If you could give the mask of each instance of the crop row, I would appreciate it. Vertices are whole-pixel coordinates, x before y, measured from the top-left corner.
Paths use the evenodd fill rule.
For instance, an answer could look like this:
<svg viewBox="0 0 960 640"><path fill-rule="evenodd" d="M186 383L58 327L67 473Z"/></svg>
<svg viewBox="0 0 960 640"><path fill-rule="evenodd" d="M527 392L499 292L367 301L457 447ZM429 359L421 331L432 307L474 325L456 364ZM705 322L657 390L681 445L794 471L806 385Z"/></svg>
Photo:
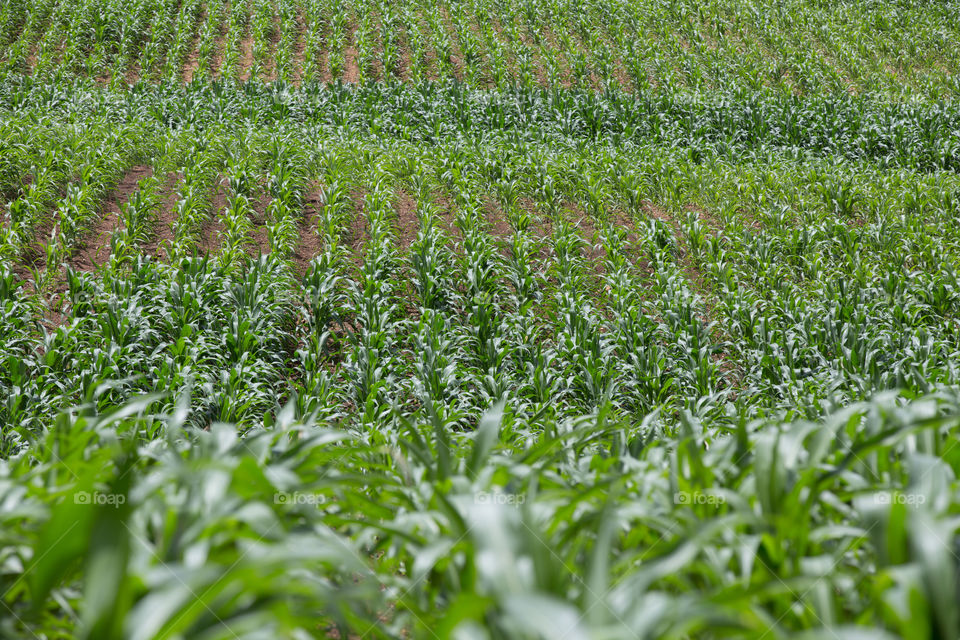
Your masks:
<svg viewBox="0 0 960 640"><path fill-rule="evenodd" d="M157 396L145 396L102 414L97 404L113 391L105 385L74 410L66 412L25 451L0 465L0 541L5 553L2 630L8 638L43 633L82 637L151 639L177 634L215 638L360 636L387 638L445 633L495 638L588 637L645 638L719 634L731 637L953 637L957 634L955 534L957 397L944 391L903 407L905 398L890 394L818 420L745 420L730 426L689 416L668 433L619 421L605 412L563 421L541 413L528 419L495 402L470 433L461 430L452 415L439 413L407 418L387 410L378 422L343 431L325 420L301 422L284 408L264 428L245 431L221 422L195 430L185 404L166 414L151 409ZM245 322L273 322L270 308L252 309L238 283L229 290ZM184 264L183 297L211 293ZM178 359L184 340L168 349Z"/></svg>
<svg viewBox="0 0 960 640"><path fill-rule="evenodd" d="M892 96L917 95L935 99L956 92L958 22L951 4L851 2L824 4L795 0L773 6L751 0L726 0L708 5L687 1L636 3L613 0L574 3L563 0L475 0L465 3L354 1L327 3L307 1L140 0L131 3L112 0L21 2L7 2L0 14L0 42L7 50L0 60L0 75L27 73L49 78L80 75L118 87L139 80L176 82L218 78L274 80L289 82L455 79L477 86L538 85L641 90L690 91L767 87L782 93L874 93Z"/></svg>
<svg viewBox="0 0 960 640"><path fill-rule="evenodd" d="M958 307L955 234L931 240L923 217L957 215L925 209L852 228L831 213L800 219L773 209L756 229L739 215L645 207L626 217L603 199L589 214L530 193L513 201L508 184L478 183L454 163L352 143L327 144L302 156L312 206L295 215L317 242L305 271L278 248L260 260L235 256L229 222L260 206L260 191L293 206L299 189L286 192L269 150L298 142L252 138L224 143L227 198L220 245L209 257L116 260L97 273L67 270L64 317L57 320L18 275L0 266L4 463L0 468L0 541L6 554L3 634L18 638L38 631L155 638L174 631L220 638L307 629L315 636L354 633L387 638L482 625L493 638L602 633L612 637L657 637L723 630L731 636L854 633L835 626L854 618L876 637L888 629L906 637L925 623L945 637L954 632L956 455ZM130 202L153 202L177 147L170 146ZM920 256L940 261L937 268L896 265L901 243L925 243ZM183 202L202 177L183 176L175 188ZM897 607L904 589L913 592L913 608ZM477 608L456 607L450 598L480 601ZM239 593L265 593L263 601L236 600ZM189 605L200 601L216 614L210 618Z"/></svg>
<svg viewBox="0 0 960 640"><path fill-rule="evenodd" d="M145 124L157 127L207 127L235 123L240 126L316 127L324 133L345 130L431 144L452 139L494 135L516 141L572 147L588 142L608 142L614 146L651 145L687 149L692 160L720 156L735 162L746 157L759 161L772 156L801 158L815 156L876 163L882 167L925 171L956 170L960 165L960 110L951 103L886 102L863 97L843 96L802 98L751 92L717 93L707 97L538 90L479 91L456 85L423 84L417 87L375 85L357 89L316 86L297 90L282 84L248 84L241 87L219 83L186 87L172 85L129 92L109 92L66 84L55 87L27 79L0 84L0 108L9 117L5 126L15 138L17 128L33 128L32 123L18 124L23 114L42 112L56 122ZM0 169L8 184L18 174L9 158Z"/></svg>
<svg viewBox="0 0 960 640"><path fill-rule="evenodd" d="M504 395L518 400L515 412L576 413L611 404L636 419L659 407L668 416L681 409L718 418L728 405L751 414L802 406L812 419L832 404L844 405L892 387L919 394L956 380L959 183L952 172L921 173L819 159L694 157L684 148L534 144L492 135L480 145L406 143L292 125L261 131L212 126L185 130L95 121L85 128L49 121L10 128L13 166L32 167L27 187L8 185L2 249L10 310L6 335L29 350L3 376L10 405L3 416L25 433L122 372L135 376L102 399L107 407L139 391L165 389L174 398L190 391L200 420L258 421L279 399L296 396L300 414L372 421L394 405L413 413L430 406L463 419ZM111 153L111 146L135 136L138 144ZM170 360L169 344L193 345ZM264 263L247 258L267 250ZM26 130L36 138L14 142Z"/></svg>
<svg viewBox="0 0 960 640"><path fill-rule="evenodd" d="M664 638L719 637L956 638L960 472L960 111L939 96L956 89L956 2L757 2L482 0L438 4L299 0L8 1L0 11L0 638L56 638Z"/></svg>

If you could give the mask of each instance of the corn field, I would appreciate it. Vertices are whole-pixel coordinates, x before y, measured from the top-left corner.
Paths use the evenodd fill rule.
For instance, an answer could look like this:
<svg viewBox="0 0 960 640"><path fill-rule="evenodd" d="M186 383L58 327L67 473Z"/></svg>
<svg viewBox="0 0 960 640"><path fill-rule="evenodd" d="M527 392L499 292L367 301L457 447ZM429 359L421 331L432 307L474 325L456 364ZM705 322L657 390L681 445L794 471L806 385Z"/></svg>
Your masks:
<svg viewBox="0 0 960 640"><path fill-rule="evenodd" d="M271 0L4 0L0 16L0 638L169 639L386 638L599 640L673 638L951 639L960 637L960 197L960 4L955 1L561 0Z"/></svg>

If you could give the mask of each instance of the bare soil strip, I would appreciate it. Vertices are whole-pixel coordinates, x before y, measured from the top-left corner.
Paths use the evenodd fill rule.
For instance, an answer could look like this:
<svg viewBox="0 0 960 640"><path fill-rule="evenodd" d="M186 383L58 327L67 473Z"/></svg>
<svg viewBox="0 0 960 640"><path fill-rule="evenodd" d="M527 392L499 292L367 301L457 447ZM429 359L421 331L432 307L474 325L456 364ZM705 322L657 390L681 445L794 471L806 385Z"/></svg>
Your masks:
<svg viewBox="0 0 960 640"><path fill-rule="evenodd" d="M411 78L412 60L412 53L409 46L407 30L404 25L399 25L401 36L400 34L397 44L399 60L395 72L396 77L402 81L407 81Z"/></svg>
<svg viewBox="0 0 960 640"><path fill-rule="evenodd" d="M424 60L424 67L422 70L423 77L428 80L435 81L439 80L440 76L437 52L432 45L432 31L428 23L419 10L416 14L422 39L422 43Z"/></svg>
<svg viewBox="0 0 960 640"><path fill-rule="evenodd" d="M253 37L249 35L241 39L240 50L240 77L241 81L247 81L251 80L251 70L254 64L253 57Z"/></svg>
<svg viewBox="0 0 960 640"><path fill-rule="evenodd" d="M351 249L351 262L359 268L362 264L369 238L368 222L365 212L365 190L358 188L350 191L350 199L353 204L354 214L342 235L342 242Z"/></svg>
<svg viewBox="0 0 960 640"><path fill-rule="evenodd" d="M323 243L318 231L320 216L319 212L322 208L319 196L319 189L314 189L306 198L301 218L298 224L299 240L292 257L296 273L300 276L304 275L308 269L310 261L315 257L320 254L323 248Z"/></svg>
<svg viewBox="0 0 960 640"><path fill-rule="evenodd" d="M275 22L268 43L267 59L263 67L262 75L266 81L276 81L278 76L276 61L276 55L281 37L279 22Z"/></svg>
<svg viewBox="0 0 960 640"><path fill-rule="evenodd" d="M357 25L351 25L348 30L347 41L344 51L344 68L342 78L344 83L356 84L359 80L360 75L360 71L357 59L357 50L355 45Z"/></svg>
<svg viewBox="0 0 960 640"><path fill-rule="evenodd" d="M484 217L489 226L489 233L496 238L504 241L513 236L514 230L504 212L493 198L486 198L484 202Z"/></svg>
<svg viewBox="0 0 960 640"><path fill-rule="evenodd" d="M437 219L453 244L457 246L462 246L463 236L461 229L456 225L456 211L455 206L446 196L438 195L434 196L435 207L437 208Z"/></svg>
<svg viewBox="0 0 960 640"><path fill-rule="evenodd" d="M176 186L183 178L182 174L178 172L169 174L163 191L166 197L163 205L158 212L153 238L143 246L143 253L157 258L161 258L161 252L164 246L169 246L174 240L173 226L177 219L175 206L178 198Z"/></svg>
<svg viewBox="0 0 960 640"><path fill-rule="evenodd" d="M395 208L397 213L397 218L394 225L399 249L402 254L406 254L410 247L417 238L420 228L420 221L417 211L419 203L409 194L402 190L398 190Z"/></svg>
<svg viewBox="0 0 960 640"><path fill-rule="evenodd" d="M210 64L210 77L216 80L222 76L221 69L223 58L226 47L226 39L229 26L229 18L231 11L231 1L227 0L224 6L220 21L214 41Z"/></svg>
<svg viewBox="0 0 960 640"><path fill-rule="evenodd" d="M222 186L218 186L214 191L211 203L211 214L204 221L201 227L198 249L206 255L215 255L223 244L224 230L222 219L222 213L227 207L226 195Z"/></svg>
<svg viewBox="0 0 960 640"><path fill-rule="evenodd" d="M451 46L451 64L454 75L458 81L462 81L464 77L464 60L458 33L446 7L442 6L439 8L442 19L442 23L447 33Z"/></svg>
<svg viewBox="0 0 960 640"><path fill-rule="evenodd" d="M189 84L193 79L195 73L199 66L200 29L194 28L194 36L182 70L182 76L183 82ZM207 9L204 5L196 24L203 25L207 18Z"/></svg>
<svg viewBox="0 0 960 640"><path fill-rule="evenodd" d="M108 261L110 255L112 235L119 226L120 205L128 201L130 197L138 188L141 180L154 174L151 166L137 165L128 170L116 187L104 202L100 217L94 227L82 237L78 252L67 262L72 268L91 273Z"/></svg>
<svg viewBox="0 0 960 640"><path fill-rule="evenodd" d="M303 70L306 58L306 22L303 8L299 6L296 10L296 30L295 41L293 46L292 75L292 81L294 85L298 86L302 83L303 77Z"/></svg>
<svg viewBox="0 0 960 640"><path fill-rule="evenodd" d="M381 24L381 17L378 11L371 11L371 23L373 27L371 30L372 52L373 54L371 63L371 80L386 80L388 75L382 61L383 60L384 42Z"/></svg>
<svg viewBox="0 0 960 640"><path fill-rule="evenodd" d="M264 191L259 198L251 202L252 213L251 226L248 235L246 249L247 254L253 257L269 254L271 250L266 222L267 215L266 213L269 206L272 201L272 197Z"/></svg>

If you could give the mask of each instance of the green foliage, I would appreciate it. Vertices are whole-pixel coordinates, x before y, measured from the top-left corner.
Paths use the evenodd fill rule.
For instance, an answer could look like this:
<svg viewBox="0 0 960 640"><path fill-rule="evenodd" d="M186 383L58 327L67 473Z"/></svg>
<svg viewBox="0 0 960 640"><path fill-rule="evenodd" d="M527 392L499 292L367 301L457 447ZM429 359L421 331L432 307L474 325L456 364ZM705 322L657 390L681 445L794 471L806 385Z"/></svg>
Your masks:
<svg viewBox="0 0 960 640"><path fill-rule="evenodd" d="M957 12L950 2L855 2L468 0L461 2L116 0L9 0L0 14L0 638L437 638L957 637L957 481L960 428L960 111L955 103Z"/></svg>

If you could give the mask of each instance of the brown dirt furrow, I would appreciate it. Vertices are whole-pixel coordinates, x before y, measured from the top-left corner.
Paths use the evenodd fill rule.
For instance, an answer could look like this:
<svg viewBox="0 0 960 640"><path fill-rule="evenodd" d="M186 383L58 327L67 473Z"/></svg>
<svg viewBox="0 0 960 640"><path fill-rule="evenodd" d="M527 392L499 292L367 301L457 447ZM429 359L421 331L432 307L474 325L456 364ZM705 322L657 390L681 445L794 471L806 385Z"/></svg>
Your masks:
<svg viewBox="0 0 960 640"><path fill-rule="evenodd" d="M135 85L140 79L141 69L138 59L133 59L125 72L125 79L128 85Z"/></svg>
<svg viewBox="0 0 960 640"><path fill-rule="evenodd" d="M92 272L101 266L109 259L112 235L119 225L120 205L126 202L137 189L140 181L152 175L152 167L145 165L138 165L129 169L104 202L100 216L93 228L82 237L78 252L72 256L68 262L73 269Z"/></svg>
<svg viewBox="0 0 960 640"><path fill-rule="evenodd" d="M33 43L28 50L25 59L25 66L24 73L27 75L32 75L36 66L40 45L39 38L35 38ZM43 19L43 26L36 32L39 34L46 33L51 26L51 19L49 16ZM18 40L24 37L25 33L21 30L17 37ZM7 58L4 55L4 60Z"/></svg>
<svg viewBox="0 0 960 640"><path fill-rule="evenodd" d="M246 246L246 251L248 255L254 258L258 258L263 255L268 255L271 251L268 233L268 229L264 226L256 226L251 228L248 234L248 242Z"/></svg>
<svg viewBox="0 0 960 640"><path fill-rule="evenodd" d="M157 214L154 236L143 248L143 253L157 258L161 258L161 252L165 246L169 246L174 240L173 226L177 218L175 209L178 198L176 184L184 178L181 172L168 174L164 190L166 196L163 204Z"/></svg>
<svg viewBox="0 0 960 640"><path fill-rule="evenodd" d="M248 35L241 40L240 49L240 77L241 81L247 81L251 80L251 70L254 64L253 55L253 37Z"/></svg>
<svg viewBox="0 0 960 640"><path fill-rule="evenodd" d="M342 78L344 83L356 84L359 80L360 76L360 71L357 59L357 50L353 43L354 39L355 28L351 28L348 42L352 43L346 46L344 52L344 68Z"/></svg>
<svg viewBox="0 0 960 640"><path fill-rule="evenodd" d="M329 40L325 39L324 45L321 45L321 49L317 52L316 67L317 70L316 75L317 80L327 85L332 84L335 80L332 72L329 49L325 45Z"/></svg>
<svg viewBox="0 0 960 640"><path fill-rule="evenodd" d="M275 25L269 39L269 49L267 53L267 59L262 72L263 78L268 81L276 81L278 77L276 61L276 53L278 49L281 36L279 25Z"/></svg>
<svg viewBox="0 0 960 640"><path fill-rule="evenodd" d="M206 255L215 255L223 244L224 228L222 221L222 212L228 207L225 189L219 185L214 191L211 203L210 215L204 221L201 227L198 249Z"/></svg>
<svg viewBox="0 0 960 640"><path fill-rule="evenodd" d="M204 255L214 255L219 252L222 242L224 230L223 225L218 214L205 220L201 228L199 247L197 247Z"/></svg>
<svg viewBox="0 0 960 640"><path fill-rule="evenodd" d="M463 237L462 231L456 223L456 212L455 207L446 196L435 196L435 206L438 212L437 218L445 232L452 241L454 245L462 245Z"/></svg>
<svg viewBox="0 0 960 640"><path fill-rule="evenodd" d="M252 210L252 219L251 221L254 226L261 226L265 225L267 218L267 211L269 206L272 201L272 197L264 190L256 199L252 199L250 203Z"/></svg>
<svg viewBox="0 0 960 640"><path fill-rule="evenodd" d="M408 81L411 77L411 71L413 63L412 54L409 45L406 27L400 26L401 34L398 40L398 55L399 59L395 73L396 77L403 81Z"/></svg>
<svg viewBox="0 0 960 640"><path fill-rule="evenodd" d="M199 67L199 59L196 52L191 52L184 63L182 75L183 82L187 84L192 83L194 75Z"/></svg>
<svg viewBox="0 0 960 640"><path fill-rule="evenodd" d="M679 232L679 228L673 217L667 212L661 208L655 205L651 202L648 201L643 203L642 207L642 211L651 217L655 218L663 222L669 226L677 233Z"/></svg>
<svg viewBox="0 0 960 640"><path fill-rule="evenodd" d="M613 68L614 77L622 91L629 93L634 93L635 89L632 78L628 72L626 65L622 59L619 58L614 61L614 70Z"/></svg>
<svg viewBox="0 0 960 640"><path fill-rule="evenodd" d="M306 20L304 16L304 11L302 7L296 8L296 37L293 48L294 50L292 64L292 81L297 87L301 84L303 77L303 70L306 58Z"/></svg>
<svg viewBox="0 0 960 640"><path fill-rule="evenodd" d="M511 239L514 234L514 229L505 212L496 200L492 198L484 198L483 209L484 218L488 226L488 232L494 239L498 249L501 255L506 258L511 254Z"/></svg>
<svg viewBox="0 0 960 640"><path fill-rule="evenodd" d="M219 79L222 75L221 68L226 47L226 38L229 25L229 18L231 10L231 1L227 0L223 8L220 21L214 41L209 68L211 78L215 80Z"/></svg>
<svg viewBox="0 0 960 640"><path fill-rule="evenodd" d="M381 19L381 14L377 11L372 11L370 15L372 28L371 30L372 50L373 55L370 65L370 79L384 81L388 75L383 63L384 40L382 36Z"/></svg>
<svg viewBox="0 0 960 640"><path fill-rule="evenodd" d="M484 203L484 216L490 227L490 234L499 239L505 239L511 237L514 231L512 226L506 216L504 211L499 207L495 200L487 198Z"/></svg>
<svg viewBox="0 0 960 640"><path fill-rule="evenodd" d="M247 253L252 256L258 257L261 255L269 254L271 250L266 222L267 216L267 210L272 200L271 196L263 191L256 200L251 201L252 212L251 223L251 228L248 236L250 241L247 246Z"/></svg>
<svg viewBox="0 0 960 640"><path fill-rule="evenodd" d="M416 239L420 229L420 220L417 212L418 203L407 191L399 190L397 194L397 201L395 207L398 216L394 223L397 239L398 247L401 253L405 254Z"/></svg>
<svg viewBox="0 0 960 640"><path fill-rule="evenodd" d="M459 35L446 7L440 6L440 12L443 26L447 32L450 44L451 60L451 65L456 79L462 81L464 77L464 61L462 49L459 40Z"/></svg>
<svg viewBox="0 0 960 640"><path fill-rule="evenodd" d="M318 231L321 206L317 191L313 191L306 199L303 214L298 224L298 235L300 239L295 249L292 257L296 273L302 277L306 272L312 259L321 253L323 247L323 243Z"/></svg>
<svg viewBox="0 0 960 640"><path fill-rule="evenodd" d="M200 30L196 29L189 51L183 65L182 76L183 82L189 84L193 79L195 73L199 66L199 56ZM204 5L197 20L198 25L204 24L207 18L207 9Z"/></svg>
<svg viewBox="0 0 960 640"><path fill-rule="evenodd" d="M612 210L610 214L610 222L617 229L623 232L622 240L619 249L641 273L648 276L653 274L653 270L648 260L643 257L643 252L639 246L639 236L636 231L636 223L628 213L618 210Z"/></svg>
<svg viewBox="0 0 960 640"><path fill-rule="evenodd" d="M365 191L361 189L355 189L350 192L350 197L353 204L354 214L347 229L344 231L342 239L345 245L351 249L351 261L358 266L362 263L369 237L368 221L365 212Z"/></svg>
<svg viewBox="0 0 960 640"><path fill-rule="evenodd" d="M435 81L440 79L439 63L436 51L432 44L431 33L431 29L427 21L422 15L422 11L418 11L416 15L422 39L423 67L421 70L423 78L428 80Z"/></svg>

